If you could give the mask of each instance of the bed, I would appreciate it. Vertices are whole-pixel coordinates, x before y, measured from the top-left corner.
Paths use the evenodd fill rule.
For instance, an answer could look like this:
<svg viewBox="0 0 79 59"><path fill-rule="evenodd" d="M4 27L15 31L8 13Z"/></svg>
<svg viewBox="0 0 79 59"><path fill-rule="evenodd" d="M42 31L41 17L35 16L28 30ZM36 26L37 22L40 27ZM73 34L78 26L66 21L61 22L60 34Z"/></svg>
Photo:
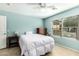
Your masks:
<svg viewBox="0 0 79 59"><path fill-rule="evenodd" d="M52 51L52 50L54 46L54 39L52 37L39 34L24 34L26 35L21 35L19 39L19 43L21 50L21 55L28 56L38 56L43 55L48 52Z"/></svg>

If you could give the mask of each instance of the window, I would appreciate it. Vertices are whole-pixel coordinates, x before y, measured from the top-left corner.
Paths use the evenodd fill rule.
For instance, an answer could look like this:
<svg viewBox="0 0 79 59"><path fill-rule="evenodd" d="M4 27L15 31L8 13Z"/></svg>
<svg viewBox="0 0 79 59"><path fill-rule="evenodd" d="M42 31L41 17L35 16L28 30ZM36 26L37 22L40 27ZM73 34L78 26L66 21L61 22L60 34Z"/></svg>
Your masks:
<svg viewBox="0 0 79 59"><path fill-rule="evenodd" d="M64 19L63 22L63 36L68 37L76 38L77 29L78 25L78 21L79 17L77 16L73 16L75 17L69 17Z"/></svg>
<svg viewBox="0 0 79 59"><path fill-rule="evenodd" d="M62 25L62 21L56 20L53 22L53 34L56 35L61 36L62 34L61 29Z"/></svg>
<svg viewBox="0 0 79 59"><path fill-rule="evenodd" d="M59 20L54 20L53 23L53 34L55 35L67 37L74 38L78 37L77 36L77 32L78 24L79 16L71 16L73 17L69 17L61 19L61 21Z"/></svg>

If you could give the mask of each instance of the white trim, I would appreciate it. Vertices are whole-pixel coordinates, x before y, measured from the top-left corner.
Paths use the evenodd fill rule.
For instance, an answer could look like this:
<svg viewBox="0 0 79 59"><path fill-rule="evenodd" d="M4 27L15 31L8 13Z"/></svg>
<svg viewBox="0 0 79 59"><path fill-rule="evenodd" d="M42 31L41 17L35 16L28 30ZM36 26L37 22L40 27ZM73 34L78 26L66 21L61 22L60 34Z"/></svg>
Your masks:
<svg viewBox="0 0 79 59"><path fill-rule="evenodd" d="M53 29L52 31L53 27L53 22L50 22L51 26L51 33L50 33L52 37L53 33Z"/></svg>

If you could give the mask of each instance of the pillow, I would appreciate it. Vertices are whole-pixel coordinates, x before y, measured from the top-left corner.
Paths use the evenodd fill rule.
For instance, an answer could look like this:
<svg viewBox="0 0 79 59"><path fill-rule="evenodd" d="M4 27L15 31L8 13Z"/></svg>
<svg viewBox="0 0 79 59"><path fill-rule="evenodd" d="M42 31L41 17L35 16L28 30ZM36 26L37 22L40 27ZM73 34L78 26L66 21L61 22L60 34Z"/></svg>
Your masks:
<svg viewBox="0 0 79 59"><path fill-rule="evenodd" d="M32 31L28 31L30 32L26 32L26 34L33 34Z"/></svg>

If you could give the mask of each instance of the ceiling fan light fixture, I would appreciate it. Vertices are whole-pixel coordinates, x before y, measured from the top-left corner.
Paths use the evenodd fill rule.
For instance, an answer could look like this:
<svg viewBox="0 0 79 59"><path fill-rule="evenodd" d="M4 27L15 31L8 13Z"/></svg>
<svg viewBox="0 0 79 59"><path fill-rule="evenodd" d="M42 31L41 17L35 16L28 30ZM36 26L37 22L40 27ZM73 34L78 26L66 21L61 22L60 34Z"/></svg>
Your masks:
<svg viewBox="0 0 79 59"><path fill-rule="evenodd" d="M54 10L58 9L54 6L54 7L51 8Z"/></svg>
<svg viewBox="0 0 79 59"><path fill-rule="evenodd" d="M46 7L46 3L39 3L39 5L41 8L45 8Z"/></svg>

